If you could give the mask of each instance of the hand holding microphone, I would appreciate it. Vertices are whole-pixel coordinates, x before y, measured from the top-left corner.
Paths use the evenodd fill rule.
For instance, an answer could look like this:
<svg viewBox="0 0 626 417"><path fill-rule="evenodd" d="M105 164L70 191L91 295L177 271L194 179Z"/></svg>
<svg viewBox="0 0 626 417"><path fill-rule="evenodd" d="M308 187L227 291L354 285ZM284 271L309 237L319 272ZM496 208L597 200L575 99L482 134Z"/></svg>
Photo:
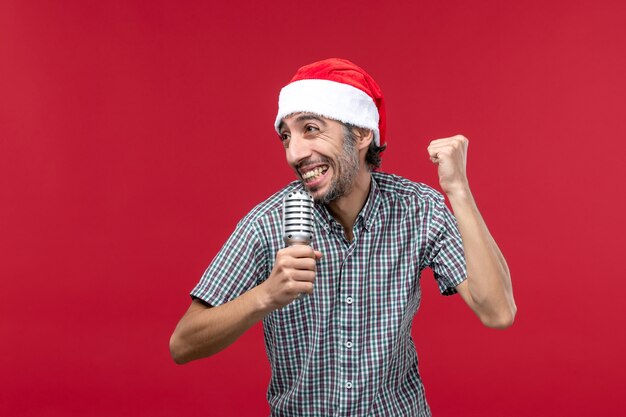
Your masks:
<svg viewBox="0 0 626 417"><path fill-rule="evenodd" d="M313 293L316 267L316 261L322 257L321 252L313 250L310 246L313 236L313 201L310 195L303 191L292 191L285 197L283 205L283 240L287 246L277 252L275 263L269 278L265 281L273 308L280 308L292 302L303 294L309 294Z"/></svg>

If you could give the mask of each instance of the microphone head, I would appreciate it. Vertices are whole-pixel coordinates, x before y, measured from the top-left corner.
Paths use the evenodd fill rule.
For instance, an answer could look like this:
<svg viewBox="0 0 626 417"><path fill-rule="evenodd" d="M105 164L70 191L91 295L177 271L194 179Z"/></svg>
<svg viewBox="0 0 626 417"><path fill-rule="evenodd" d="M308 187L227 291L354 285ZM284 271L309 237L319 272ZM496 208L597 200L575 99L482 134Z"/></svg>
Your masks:
<svg viewBox="0 0 626 417"><path fill-rule="evenodd" d="M285 197L283 203L283 240L288 247L295 244L301 244L310 245L313 237L313 198L306 192L301 190L297 190L288 193Z"/></svg>

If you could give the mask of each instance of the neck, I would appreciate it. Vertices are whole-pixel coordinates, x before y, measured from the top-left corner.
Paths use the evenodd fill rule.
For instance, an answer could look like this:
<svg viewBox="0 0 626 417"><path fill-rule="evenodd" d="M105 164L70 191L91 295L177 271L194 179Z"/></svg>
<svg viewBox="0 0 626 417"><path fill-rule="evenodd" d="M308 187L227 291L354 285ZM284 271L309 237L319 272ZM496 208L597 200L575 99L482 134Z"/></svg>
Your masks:
<svg viewBox="0 0 626 417"><path fill-rule="evenodd" d="M329 203L327 207L332 216L342 225L346 237L350 242L353 238L353 227L358 215L365 204L369 194L371 183L371 172L366 168L360 170L355 180L352 188L349 192L337 199Z"/></svg>

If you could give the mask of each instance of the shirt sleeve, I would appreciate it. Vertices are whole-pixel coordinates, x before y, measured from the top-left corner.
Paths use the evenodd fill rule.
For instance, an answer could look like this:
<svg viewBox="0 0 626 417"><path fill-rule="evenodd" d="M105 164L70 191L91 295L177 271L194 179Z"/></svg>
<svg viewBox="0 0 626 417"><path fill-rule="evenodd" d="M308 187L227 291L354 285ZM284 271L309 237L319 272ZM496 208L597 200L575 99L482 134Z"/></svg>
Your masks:
<svg viewBox="0 0 626 417"><path fill-rule="evenodd" d="M232 300L255 286L267 276L266 253L265 246L253 222L244 219L240 222L235 230L218 253L202 276L199 282L191 292L191 297L202 301L212 306L217 306Z"/></svg>
<svg viewBox="0 0 626 417"><path fill-rule="evenodd" d="M428 234L429 238L429 247L428 266L432 269L440 291L444 295L451 295L457 292L455 287L467 278L466 265L461 237L458 228L456 220L445 204L442 196L435 201L432 208L432 215Z"/></svg>

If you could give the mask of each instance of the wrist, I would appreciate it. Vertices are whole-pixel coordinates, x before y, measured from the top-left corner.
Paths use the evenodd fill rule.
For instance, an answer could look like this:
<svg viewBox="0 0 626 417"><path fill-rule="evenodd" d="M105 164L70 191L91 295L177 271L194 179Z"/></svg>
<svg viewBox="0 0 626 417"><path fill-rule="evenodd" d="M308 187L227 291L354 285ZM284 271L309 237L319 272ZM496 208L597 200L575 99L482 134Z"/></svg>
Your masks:
<svg viewBox="0 0 626 417"><path fill-rule="evenodd" d="M254 309L264 317L266 315L270 313L278 308L275 304L272 298L266 289L266 283L264 282L250 290L250 294L254 300L255 304L255 308Z"/></svg>
<svg viewBox="0 0 626 417"><path fill-rule="evenodd" d="M449 200L464 200L471 199L472 195L468 183L460 183L458 184L442 186L442 188Z"/></svg>
<svg viewBox="0 0 626 417"><path fill-rule="evenodd" d="M446 195L450 204L452 211L457 219L465 214L476 211L477 209L475 201L471 192L468 187L464 189L455 190L455 192L447 193Z"/></svg>

